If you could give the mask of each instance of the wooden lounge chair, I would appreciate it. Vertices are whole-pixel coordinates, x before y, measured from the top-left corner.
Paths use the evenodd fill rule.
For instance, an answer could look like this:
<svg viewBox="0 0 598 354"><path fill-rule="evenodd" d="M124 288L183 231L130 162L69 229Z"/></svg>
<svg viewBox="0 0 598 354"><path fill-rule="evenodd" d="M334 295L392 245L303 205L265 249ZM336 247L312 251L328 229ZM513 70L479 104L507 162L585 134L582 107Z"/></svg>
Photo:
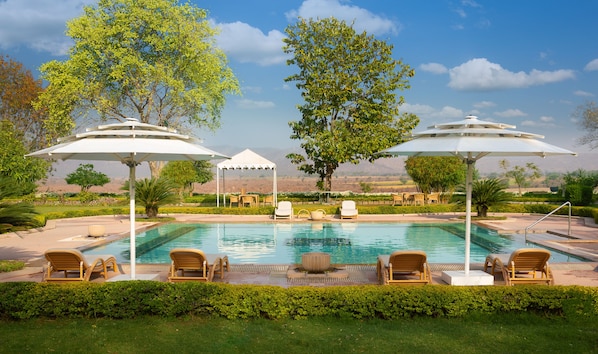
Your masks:
<svg viewBox="0 0 598 354"><path fill-rule="evenodd" d="M213 280L214 274L217 272L222 280L224 277L224 272L229 270L228 256L221 254L206 254L202 251L197 249L183 248L175 248L170 251L171 267L168 277L168 282L199 281L208 282Z"/></svg>
<svg viewBox="0 0 598 354"><path fill-rule="evenodd" d="M358 214L358 211L356 207L356 203L355 202L350 200L347 200L342 202L340 209L340 218L343 219L350 219L357 218Z"/></svg>
<svg viewBox="0 0 598 354"><path fill-rule="evenodd" d="M277 207L275 210L274 215L274 219L285 218L292 219L293 215L293 210L292 203L289 201L283 201L279 202Z"/></svg>
<svg viewBox="0 0 598 354"><path fill-rule="evenodd" d="M550 285L554 284L554 278L549 266L548 261L551 255L548 250L536 248L523 248L514 251L510 254L489 254L486 258L484 267L484 271L494 275L501 272L506 285L525 284L541 284Z"/></svg>
<svg viewBox="0 0 598 354"><path fill-rule="evenodd" d="M110 269L115 272L117 268L116 258L111 255L94 255L86 256L76 249L71 249L56 248L45 251L45 257L48 262L46 271L43 280L47 282L61 282L84 281L89 281L91 277L92 273L100 273L106 280L108 270ZM62 272L64 277L55 277L51 276L56 272Z"/></svg>
<svg viewBox="0 0 598 354"><path fill-rule="evenodd" d="M379 282L386 285L425 285L431 283L431 276L426 254L424 251L396 251L389 255L382 255L378 256L377 271Z"/></svg>

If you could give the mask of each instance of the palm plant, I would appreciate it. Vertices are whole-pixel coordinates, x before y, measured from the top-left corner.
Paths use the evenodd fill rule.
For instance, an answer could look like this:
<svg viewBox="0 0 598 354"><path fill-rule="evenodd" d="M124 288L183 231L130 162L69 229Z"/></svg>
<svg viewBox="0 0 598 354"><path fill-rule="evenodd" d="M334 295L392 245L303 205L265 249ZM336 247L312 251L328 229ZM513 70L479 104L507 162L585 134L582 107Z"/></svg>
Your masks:
<svg viewBox="0 0 598 354"><path fill-rule="evenodd" d="M148 218L155 218L158 214L159 207L168 204L176 202L178 199L175 193L173 192L176 188L170 180L162 178L150 178L152 179L144 178L146 179L137 180L135 183L136 194L135 192L136 201L145 206L145 211Z"/></svg>
<svg viewBox="0 0 598 354"><path fill-rule="evenodd" d="M12 180L8 178L0 178L0 233L6 232L14 229L17 227L22 227L29 228L38 226L39 222L36 218L37 213L32 204L24 202L15 202L15 203L3 201L4 199L13 195L15 191L14 184Z"/></svg>
<svg viewBox="0 0 598 354"><path fill-rule="evenodd" d="M478 217L487 217L488 210L491 206L504 203L508 200L508 195L505 191L507 185L503 180L496 178L488 178L490 179L477 180L472 183L472 203L476 208Z"/></svg>

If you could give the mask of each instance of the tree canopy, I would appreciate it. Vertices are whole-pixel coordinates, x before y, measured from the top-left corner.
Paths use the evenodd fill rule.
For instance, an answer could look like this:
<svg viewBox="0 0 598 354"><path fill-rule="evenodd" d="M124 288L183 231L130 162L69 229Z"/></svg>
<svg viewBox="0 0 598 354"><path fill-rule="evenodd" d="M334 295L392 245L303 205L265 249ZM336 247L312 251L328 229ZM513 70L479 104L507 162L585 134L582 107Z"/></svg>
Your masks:
<svg viewBox="0 0 598 354"><path fill-rule="evenodd" d="M504 159L499 161L500 167L505 171L504 176L508 179L512 178L518 187L519 195L522 195L522 188L528 187L532 180L540 178L542 175L539 168L533 163L528 163L524 166L515 166L511 169L508 161Z"/></svg>
<svg viewBox="0 0 598 354"><path fill-rule="evenodd" d="M193 183L198 183L203 184L213 180L213 174L211 170L213 166L209 161L197 161L193 162L189 161L171 161L161 170L161 177L168 179L177 187L179 196L181 199L183 196L183 192L186 191L191 194L193 190Z"/></svg>
<svg viewBox="0 0 598 354"><path fill-rule="evenodd" d="M80 164L78 168L73 172L67 175L65 181L69 184L79 185L81 188L81 192L88 192L92 186L102 186L110 182L110 178L103 173L94 170L94 164Z"/></svg>
<svg viewBox="0 0 598 354"><path fill-rule="evenodd" d="M584 135L578 140L580 144L589 145L591 149L598 147L598 107L595 102L589 101L579 106L578 106L574 114L574 115L578 120L580 129L583 129Z"/></svg>
<svg viewBox="0 0 598 354"><path fill-rule="evenodd" d="M179 0L99 0L96 6L86 6L82 16L67 23L67 35L75 41L66 61L50 61L40 67L42 78L50 84L37 102L38 107L47 107L49 115L46 127L56 136L66 135L73 129L77 120L82 117L102 120L115 119L122 121L127 117L138 118L141 122L180 129L198 126L214 129L219 128L221 111L225 103L226 94L239 92L238 82L228 65L226 55L215 46L215 30L206 18L206 11L189 4L179 4Z"/></svg>
<svg viewBox="0 0 598 354"><path fill-rule="evenodd" d="M45 109L38 110L33 107L33 103L43 90L42 84L41 80L34 79L30 71L25 69L21 63L14 61L8 57L0 56L0 120L5 120L11 122L15 130L20 132L20 137L26 150L31 151L45 147L46 139L46 132L44 128L44 121L47 117Z"/></svg>
<svg viewBox="0 0 598 354"><path fill-rule="evenodd" d="M442 156L419 156L408 158L405 163L405 167L408 174L416 184L421 192L428 194L433 192L444 193L452 193L459 185L464 183L466 178L466 166L459 157L454 156L450 157Z"/></svg>
<svg viewBox="0 0 598 354"><path fill-rule="evenodd" d="M16 129L13 123L7 120L0 120L0 140L2 143L0 150L0 177L12 181L12 191L17 195L24 195L34 192L37 187L35 182L46 177L49 167L49 163L41 159L23 157L31 151L26 147L23 132Z"/></svg>
<svg viewBox="0 0 598 354"><path fill-rule="evenodd" d="M414 114L399 114L399 107L404 101L403 96L397 96L396 91L409 88L408 79L414 75L414 70L400 61L392 58L392 46L364 32L358 34L351 25L333 18L318 20L302 19L286 28L284 52L293 55L286 64L298 66L299 72L286 78L286 82L295 82L302 95L304 103L298 106L302 120L288 122L293 132L290 139L302 140L301 147L306 154L293 153L286 156L302 171L319 176L318 188L331 191L332 174L341 164L349 162L356 164L363 160L372 161L380 157L379 151L402 142L405 136L420 122Z"/></svg>

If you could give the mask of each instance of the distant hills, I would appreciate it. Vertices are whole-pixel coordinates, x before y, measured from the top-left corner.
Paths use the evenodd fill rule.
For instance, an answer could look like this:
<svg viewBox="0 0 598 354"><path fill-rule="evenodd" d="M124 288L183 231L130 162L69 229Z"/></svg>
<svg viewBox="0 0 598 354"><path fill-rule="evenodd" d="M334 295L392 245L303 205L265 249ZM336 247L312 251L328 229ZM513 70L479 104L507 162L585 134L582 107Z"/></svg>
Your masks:
<svg viewBox="0 0 598 354"><path fill-rule="evenodd" d="M543 172L555 172L564 173L582 169L588 171L598 170L598 153L592 152L588 153L581 153L576 157L568 156L548 157L544 158L534 157L519 157L507 158L511 166L524 165L529 162L536 164ZM377 176L400 175L405 174L404 163L404 157L378 159L374 164L364 161L357 165L347 164L340 167L335 174L339 176ZM52 177L63 178L76 169L81 163L92 163L95 169L115 178L120 177L124 178L128 177L128 168L117 162L91 161L78 161L74 160L59 162L54 165L55 171ZM277 164L277 176L304 176L302 172L297 170L295 165L291 164L286 155L293 152L302 152L296 149L256 148L251 150ZM493 157L486 157L477 162L476 167L482 175L498 172L501 172L499 165L501 158ZM229 146L210 146L212 150L231 156L245 149ZM137 168L137 178L149 177L149 170L146 163ZM220 161L216 159L215 164Z"/></svg>

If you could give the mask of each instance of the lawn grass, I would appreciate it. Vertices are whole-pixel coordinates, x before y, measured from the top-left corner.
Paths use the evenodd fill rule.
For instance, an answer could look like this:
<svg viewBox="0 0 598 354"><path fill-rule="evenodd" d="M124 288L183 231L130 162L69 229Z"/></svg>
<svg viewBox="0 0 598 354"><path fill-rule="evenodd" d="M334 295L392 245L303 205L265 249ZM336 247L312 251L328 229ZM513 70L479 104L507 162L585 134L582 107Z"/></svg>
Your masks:
<svg viewBox="0 0 598 354"><path fill-rule="evenodd" d="M29 352L40 353L53 352L86 353L98 352L111 353L189 353L193 352L216 353L343 353L347 352L384 353L554 353L560 352L593 353L598 352L598 324L589 320L584 323L573 323L562 318L547 318L529 314L514 315L510 314L487 317L455 319L419 318L393 321L381 320L362 321L349 319L315 318L304 320L228 320L220 318L192 318L186 319L150 317L126 320L96 319L92 320L70 319L52 320L42 319L12 322L0 321L0 332L4 337L0 352Z"/></svg>

